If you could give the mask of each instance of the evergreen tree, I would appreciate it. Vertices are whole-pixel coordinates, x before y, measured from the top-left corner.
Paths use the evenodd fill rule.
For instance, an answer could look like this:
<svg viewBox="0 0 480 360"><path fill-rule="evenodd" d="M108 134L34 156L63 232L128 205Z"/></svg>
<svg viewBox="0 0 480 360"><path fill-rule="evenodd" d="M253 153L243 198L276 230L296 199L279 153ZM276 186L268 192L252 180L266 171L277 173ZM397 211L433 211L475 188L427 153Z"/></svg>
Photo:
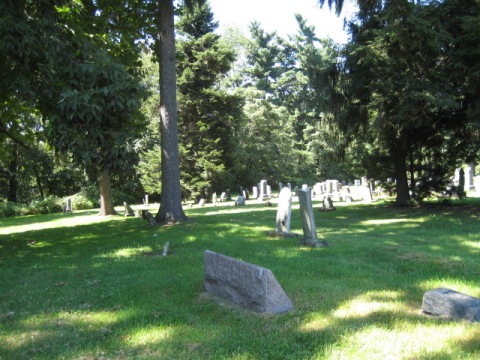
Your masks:
<svg viewBox="0 0 480 360"><path fill-rule="evenodd" d="M178 88L179 98L178 114L179 118L181 151L181 165L183 184L183 192L185 197L203 198L208 197L215 191L221 190L227 174L226 169L232 165L232 134L242 101L236 96L227 94L219 85L221 80L230 69L235 58L233 52L219 41L219 36L213 33L218 25L213 20L213 15L208 4L193 7L193 11L189 11L184 7L179 8L180 17L177 26L180 36L177 53Z"/></svg>
<svg viewBox="0 0 480 360"><path fill-rule="evenodd" d="M435 13L433 5L416 4L403 0L398 0L386 3L361 3L357 23L351 23L352 43L347 48L346 78L350 103L350 110L344 118L348 120L345 126L359 136L363 128L364 139L371 138L375 139L374 145L387 150L394 169L397 188L396 204L403 205L410 199L410 191L416 182L413 175L415 171L414 154L423 149L441 149L438 144L455 125L448 116L457 106L454 87L444 81L445 71L442 50L442 42L446 34L443 27Z"/></svg>

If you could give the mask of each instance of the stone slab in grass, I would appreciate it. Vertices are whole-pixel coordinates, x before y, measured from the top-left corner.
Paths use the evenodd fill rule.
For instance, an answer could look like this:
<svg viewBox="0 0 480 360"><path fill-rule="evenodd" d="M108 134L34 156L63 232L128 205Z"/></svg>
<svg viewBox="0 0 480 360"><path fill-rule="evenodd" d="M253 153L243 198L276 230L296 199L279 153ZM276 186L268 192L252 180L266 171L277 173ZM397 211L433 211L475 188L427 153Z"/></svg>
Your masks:
<svg viewBox="0 0 480 360"><path fill-rule="evenodd" d="M451 319L463 319L472 322L476 322L480 321L480 299L446 288L438 288L426 292L423 297L422 305L422 309L424 313L431 315L443 317Z"/></svg>
<svg viewBox="0 0 480 360"><path fill-rule="evenodd" d="M281 286L276 279L271 270L217 253L207 250L204 254L205 278L205 290L217 296L221 297L245 308L256 312L278 314L293 310L293 305Z"/></svg>

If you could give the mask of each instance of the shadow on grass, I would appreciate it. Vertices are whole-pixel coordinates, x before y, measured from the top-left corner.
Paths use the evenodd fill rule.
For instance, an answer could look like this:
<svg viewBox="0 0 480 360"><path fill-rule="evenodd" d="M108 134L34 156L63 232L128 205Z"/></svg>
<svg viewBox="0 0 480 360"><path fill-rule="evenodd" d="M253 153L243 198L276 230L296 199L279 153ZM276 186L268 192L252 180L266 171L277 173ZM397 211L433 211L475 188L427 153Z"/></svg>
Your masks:
<svg viewBox="0 0 480 360"><path fill-rule="evenodd" d="M314 249L298 246L298 239L267 238L266 231L273 229L276 209L257 205L247 212L230 206L188 210L191 221L177 226L152 228L140 219L117 217L93 224L28 231L0 236L0 343L0 358L12 359L35 358L196 358L334 358L342 352L367 347L372 354L385 354L374 348L384 340L399 338L399 346L431 333L448 334L462 325L470 329L464 337L454 334L443 339L464 358L479 353L478 331L464 324L458 325L425 317L418 313L425 285L436 279L476 284L480 270L477 259L479 238L474 226L478 223L478 209L393 209L377 205L340 207L335 212L315 214L319 237L332 243L328 248ZM294 312L276 317L252 314L242 310L232 310L198 298L203 286L203 252L208 249L270 268L291 298L296 308ZM410 358L453 358L443 347L429 349L423 341ZM165 241L171 242L171 254L166 257L145 255L150 252L159 253ZM294 209L291 230L302 233L298 210Z"/></svg>

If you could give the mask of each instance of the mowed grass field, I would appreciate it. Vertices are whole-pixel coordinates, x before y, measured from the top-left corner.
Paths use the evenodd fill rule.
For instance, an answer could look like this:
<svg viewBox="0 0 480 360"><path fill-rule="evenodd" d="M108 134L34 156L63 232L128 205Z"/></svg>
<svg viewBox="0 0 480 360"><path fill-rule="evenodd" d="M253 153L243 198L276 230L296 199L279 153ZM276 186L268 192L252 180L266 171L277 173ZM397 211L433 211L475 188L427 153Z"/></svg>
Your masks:
<svg viewBox="0 0 480 360"><path fill-rule="evenodd" d="M453 321L427 316L421 312L422 297L426 291L439 287L445 287L480 298L480 199L472 198L446 204L431 203L415 208L396 208L382 201L371 204L336 204L337 211L315 213L318 238L330 242L330 247L312 248L301 246L296 238L278 238L266 236L275 226L276 204L270 207L249 200L246 207L235 207L232 202L213 207L185 209L191 220L178 225L152 228L142 219L120 216L98 217L95 210L58 214L0 219L0 359L367 359L480 359L480 324L463 321ZM271 269L296 309L283 315L256 314L212 297L204 292L203 254L206 249ZM301 235L302 231L298 202L293 203L291 230ZM167 240L170 244L169 256L160 256Z"/></svg>

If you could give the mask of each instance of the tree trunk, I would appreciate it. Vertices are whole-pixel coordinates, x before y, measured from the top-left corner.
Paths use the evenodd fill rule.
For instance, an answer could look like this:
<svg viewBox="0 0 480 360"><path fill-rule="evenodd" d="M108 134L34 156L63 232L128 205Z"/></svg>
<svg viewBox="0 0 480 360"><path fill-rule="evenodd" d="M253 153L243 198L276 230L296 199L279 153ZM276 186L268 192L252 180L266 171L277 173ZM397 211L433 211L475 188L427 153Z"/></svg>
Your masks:
<svg viewBox="0 0 480 360"><path fill-rule="evenodd" d="M12 158L9 163L9 187L7 196L7 200L11 202L17 202L18 182L17 176L18 166L18 146L15 142L12 146Z"/></svg>
<svg viewBox="0 0 480 360"><path fill-rule="evenodd" d="M182 208L180 185L179 151L178 138L176 83L175 51L174 18L174 13L173 0L159 0L159 55L160 77L160 98L162 165L162 187L161 204L156 217L157 222L164 223L173 223L188 220Z"/></svg>
<svg viewBox="0 0 480 360"><path fill-rule="evenodd" d="M36 165L34 167L34 171L36 179L37 184L40 194L42 201L45 198L42 184L41 183L40 175L38 169Z"/></svg>
<svg viewBox="0 0 480 360"><path fill-rule="evenodd" d="M100 216L115 215L117 214L114 208L112 199L111 190L111 181L110 172L108 168L104 167L100 172L100 206L101 206L99 214Z"/></svg>
<svg viewBox="0 0 480 360"><path fill-rule="evenodd" d="M397 193L395 203L398 206L406 206L410 198L409 189L408 184L406 162L407 154L405 150L397 146L392 152L392 156L394 161L394 169L396 181L396 187Z"/></svg>

